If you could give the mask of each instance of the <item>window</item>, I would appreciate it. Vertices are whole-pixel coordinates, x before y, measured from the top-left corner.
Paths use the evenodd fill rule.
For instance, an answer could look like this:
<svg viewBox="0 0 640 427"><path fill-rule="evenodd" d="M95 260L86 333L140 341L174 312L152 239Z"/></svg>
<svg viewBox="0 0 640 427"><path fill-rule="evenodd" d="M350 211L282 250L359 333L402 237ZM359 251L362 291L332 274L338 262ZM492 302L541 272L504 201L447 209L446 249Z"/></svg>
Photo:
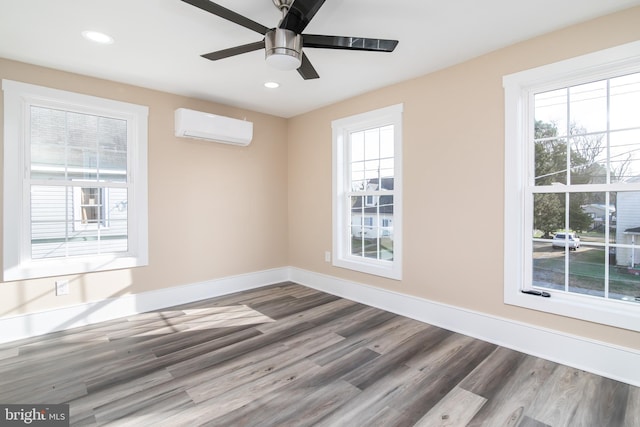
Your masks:
<svg viewBox="0 0 640 427"><path fill-rule="evenodd" d="M146 107L11 81L3 80L5 113L4 124L4 216L3 233L5 281L147 265L147 113Z"/></svg>
<svg viewBox="0 0 640 427"><path fill-rule="evenodd" d="M516 305L634 330L640 330L640 238L640 160L640 42L618 47L504 77L506 117L505 152L505 302ZM550 298L520 292L524 291L546 292Z"/></svg>
<svg viewBox="0 0 640 427"><path fill-rule="evenodd" d="M363 272L400 280L402 269L401 259L402 217L402 170L401 163L402 133L402 105L401 104L333 121L334 182L333 237L334 265Z"/></svg>

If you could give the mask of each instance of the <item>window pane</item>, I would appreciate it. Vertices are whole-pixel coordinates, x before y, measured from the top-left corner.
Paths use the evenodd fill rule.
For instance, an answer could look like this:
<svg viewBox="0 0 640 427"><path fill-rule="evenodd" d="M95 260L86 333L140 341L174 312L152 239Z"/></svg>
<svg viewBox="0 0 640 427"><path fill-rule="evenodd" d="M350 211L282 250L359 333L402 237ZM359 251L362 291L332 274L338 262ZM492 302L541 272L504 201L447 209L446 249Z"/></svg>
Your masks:
<svg viewBox="0 0 640 427"><path fill-rule="evenodd" d="M581 244L597 243L602 244L606 243L606 234L608 225L611 234L615 235L615 227L612 223L612 220L615 216L615 207L613 203L607 206L606 193L602 192L588 193L577 193L571 194L570 198L571 202L569 224L570 229L577 230L580 234Z"/></svg>
<svg viewBox="0 0 640 427"><path fill-rule="evenodd" d="M550 139L550 140L535 141L535 185L541 186L544 185L551 185L555 183L559 183L566 184L567 180L567 151L566 140L562 139ZM539 128L542 133L546 129Z"/></svg>
<svg viewBox="0 0 640 427"><path fill-rule="evenodd" d="M380 132L378 128L364 131L365 145L365 158L368 160L372 159L376 159L376 160L380 158Z"/></svg>
<svg viewBox="0 0 640 427"><path fill-rule="evenodd" d="M607 130L607 80L599 81L576 86L569 88L569 97L570 101L569 110L570 112L569 117L570 131L572 135L582 134L596 132L601 132Z"/></svg>
<svg viewBox="0 0 640 427"><path fill-rule="evenodd" d="M602 225L604 224L606 207L604 204L604 194L600 193L571 193L569 196L569 216L566 230L579 234L590 231L594 228L595 221L594 215L588 211L589 209L597 215L600 220ZM604 227L600 231L604 236Z"/></svg>
<svg viewBox="0 0 640 427"><path fill-rule="evenodd" d="M570 252L566 252L565 256L569 257L569 291L582 294L603 297L605 288L605 249L600 247L582 247L580 251Z"/></svg>
<svg viewBox="0 0 640 427"><path fill-rule="evenodd" d="M640 178L640 130L624 131L611 133L610 138L610 155L611 183L624 182L637 182ZM635 112L639 116L638 111Z"/></svg>
<svg viewBox="0 0 640 427"><path fill-rule="evenodd" d="M365 160L364 137L364 132L356 132L350 134L351 162L357 162Z"/></svg>
<svg viewBox="0 0 640 427"><path fill-rule="evenodd" d="M351 245L350 254L379 260L393 260L393 196L386 195L372 197L369 201L369 196L351 196L351 215L350 219L351 229Z"/></svg>
<svg viewBox="0 0 640 427"><path fill-rule="evenodd" d="M567 126L568 121L567 116L567 88L536 94L534 98L535 106L536 139L542 138L566 136ZM539 126L538 123L546 125L544 126Z"/></svg>
<svg viewBox="0 0 640 427"><path fill-rule="evenodd" d="M605 184L607 177L607 147L605 134L580 135L571 138L571 169L570 180L572 185L591 184Z"/></svg>
<svg viewBox="0 0 640 427"><path fill-rule="evenodd" d="M640 73L637 73L629 75L615 78L610 80L610 127L612 130L625 129L635 127L640 127L640 116L638 112L640 109Z"/></svg>
<svg viewBox="0 0 640 427"><path fill-rule="evenodd" d="M551 239L553 234L559 230L565 229L565 193L553 193L551 194L534 194L533 225L534 228L533 233L534 237L539 237Z"/></svg>
<svg viewBox="0 0 640 427"><path fill-rule="evenodd" d="M554 249L550 243L534 241L532 258L533 264L533 269L532 286L552 289L563 290L565 281L565 265L563 252Z"/></svg>
<svg viewBox="0 0 640 427"><path fill-rule="evenodd" d="M636 245L640 246L640 192L615 192L616 206L615 243L621 245L631 245L626 247L616 247L616 266L635 267L640 264L640 255L635 247Z"/></svg>
<svg viewBox="0 0 640 427"><path fill-rule="evenodd" d="M67 253L67 237L69 230L69 220L72 216L72 192L65 186L31 186L31 255L33 259L56 257L64 257Z"/></svg>
<svg viewBox="0 0 640 427"><path fill-rule="evenodd" d="M635 301L635 298L640 295L640 236L636 235L635 238L629 240L635 240L634 248L622 248L616 247L611 249L609 254L610 266L609 298L622 300ZM618 254L620 254L620 259L618 259Z"/></svg>
<svg viewBox="0 0 640 427"><path fill-rule="evenodd" d="M99 169L101 181L110 181L125 182L127 170L127 129L125 120L100 117L98 121L99 141Z"/></svg>
<svg viewBox="0 0 640 427"><path fill-rule="evenodd" d="M31 175L33 178L52 179L65 179L64 168L66 160L66 125L65 112L61 111L38 107L30 107L30 137Z"/></svg>
<svg viewBox="0 0 640 427"><path fill-rule="evenodd" d="M394 158L394 126L390 125L382 128L380 128L380 158Z"/></svg>

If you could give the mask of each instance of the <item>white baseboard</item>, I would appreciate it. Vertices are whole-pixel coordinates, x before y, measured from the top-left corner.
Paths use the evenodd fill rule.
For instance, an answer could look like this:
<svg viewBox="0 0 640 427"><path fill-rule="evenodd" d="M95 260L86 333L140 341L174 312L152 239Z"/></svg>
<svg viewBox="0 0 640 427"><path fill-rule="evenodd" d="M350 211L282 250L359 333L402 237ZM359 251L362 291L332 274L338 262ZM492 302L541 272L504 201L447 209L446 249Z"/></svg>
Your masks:
<svg viewBox="0 0 640 427"><path fill-rule="evenodd" d="M281 268L234 276L197 283L118 297L51 310L9 317L0 318L0 342L8 342L20 339L96 323L205 299L282 282L287 281L289 274L289 268Z"/></svg>
<svg viewBox="0 0 640 427"><path fill-rule="evenodd" d="M370 286L291 267L290 280L299 284L398 314L515 350L636 386L640 386L640 351L580 337L553 330L460 308Z"/></svg>

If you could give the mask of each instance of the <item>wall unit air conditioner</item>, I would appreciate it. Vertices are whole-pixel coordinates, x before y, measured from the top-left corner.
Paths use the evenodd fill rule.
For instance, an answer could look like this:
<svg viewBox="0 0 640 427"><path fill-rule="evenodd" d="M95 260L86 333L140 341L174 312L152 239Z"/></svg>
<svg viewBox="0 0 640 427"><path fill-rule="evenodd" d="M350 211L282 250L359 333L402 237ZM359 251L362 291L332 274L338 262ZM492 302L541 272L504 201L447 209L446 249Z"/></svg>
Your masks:
<svg viewBox="0 0 640 427"><path fill-rule="evenodd" d="M245 146L249 145L252 139L253 133L253 123L248 121L240 120L208 113L182 108L175 110L175 132L176 136L194 138L230 144Z"/></svg>

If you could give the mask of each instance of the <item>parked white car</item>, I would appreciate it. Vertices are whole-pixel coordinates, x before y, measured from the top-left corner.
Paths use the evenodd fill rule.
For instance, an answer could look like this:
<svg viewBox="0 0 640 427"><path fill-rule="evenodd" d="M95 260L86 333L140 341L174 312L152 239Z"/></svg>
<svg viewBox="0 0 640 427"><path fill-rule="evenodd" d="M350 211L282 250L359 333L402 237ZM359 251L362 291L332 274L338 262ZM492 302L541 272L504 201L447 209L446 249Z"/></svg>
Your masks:
<svg viewBox="0 0 640 427"><path fill-rule="evenodd" d="M571 232L559 232L554 235L552 242L553 248L563 248L567 247L571 250L577 250L580 246L580 239L575 233Z"/></svg>

